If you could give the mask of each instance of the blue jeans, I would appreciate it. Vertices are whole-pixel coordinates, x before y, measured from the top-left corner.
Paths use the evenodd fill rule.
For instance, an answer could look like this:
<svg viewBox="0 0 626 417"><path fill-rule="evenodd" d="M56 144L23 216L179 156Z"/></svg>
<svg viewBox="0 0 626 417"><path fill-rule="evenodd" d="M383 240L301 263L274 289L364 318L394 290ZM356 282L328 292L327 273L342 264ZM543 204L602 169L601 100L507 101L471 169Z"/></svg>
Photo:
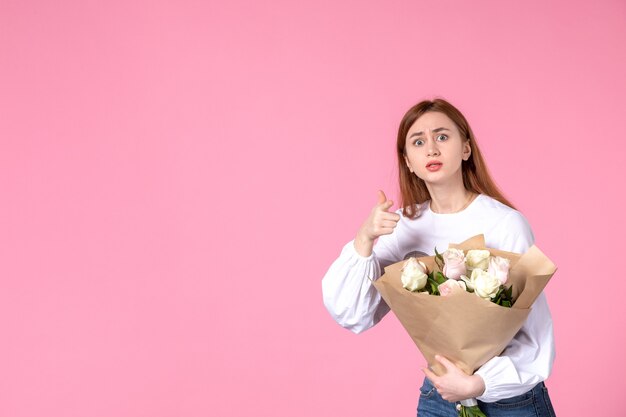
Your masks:
<svg viewBox="0 0 626 417"><path fill-rule="evenodd" d="M489 417L555 417L555 413L550 400L548 391L543 382L541 382L532 389L521 395L505 399L492 403L486 403L478 401L479 408ZM443 399L429 380L425 377L423 386L420 389L420 397L417 410L418 417L457 417L456 403L452 403Z"/></svg>

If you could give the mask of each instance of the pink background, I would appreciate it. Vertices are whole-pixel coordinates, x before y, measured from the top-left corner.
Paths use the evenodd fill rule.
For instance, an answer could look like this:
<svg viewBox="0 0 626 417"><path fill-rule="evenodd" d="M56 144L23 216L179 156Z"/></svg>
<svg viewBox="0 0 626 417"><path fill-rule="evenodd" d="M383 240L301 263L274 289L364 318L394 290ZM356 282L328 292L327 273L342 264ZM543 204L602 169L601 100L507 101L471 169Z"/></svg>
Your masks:
<svg viewBox="0 0 626 417"><path fill-rule="evenodd" d="M217 2L193 1L37 2L0 0L0 189L0 416L346 416L415 415L423 359L393 315L358 337L334 324L322 303L320 279L367 215L380 188L393 198L397 192L394 147L397 125L406 110L421 99L445 96L468 117L496 180L532 224L538 246L560 266L547 291L555 322L558 356L548 385L558 415L616 415L623 411L626 292L623 270L625 146L626 3L622 1L417 1Z"/></svg>

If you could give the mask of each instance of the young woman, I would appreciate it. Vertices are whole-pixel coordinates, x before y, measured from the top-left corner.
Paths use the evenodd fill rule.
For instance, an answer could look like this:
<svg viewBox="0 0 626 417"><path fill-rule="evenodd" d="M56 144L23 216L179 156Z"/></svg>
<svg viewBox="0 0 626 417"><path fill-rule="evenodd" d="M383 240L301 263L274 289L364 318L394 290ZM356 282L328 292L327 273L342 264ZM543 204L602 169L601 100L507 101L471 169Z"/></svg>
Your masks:
<svg viewBox="0 0 626 417"><path fill-rule="evenodd" d="M409 110L401 121L397 139L401 208L389 213L392 204L381 190L378 194L378 201L352 241L348 242L322 280L324 303L333 318L343 327L359 333L375 325L390 309L367 277L379 278L386 266L414 256L433 256L435 246L440 253L446 250L449 243L458 243L478 234L484 234L487 247L523 254L534 243L534 235L526 219L501 193L490 176L470 126L460 111L443 99L421 101ZM502 354L488 361L472 375L467 375L444 357L438 357L448 372L440 378L426 368L417 411L420 417L441 416L457 417L456 402L475 397L482 411L489 416L555 416L544 381L550 374L555 353L552 320L546 299L543 292L535 302L526 322Z"/></svg>

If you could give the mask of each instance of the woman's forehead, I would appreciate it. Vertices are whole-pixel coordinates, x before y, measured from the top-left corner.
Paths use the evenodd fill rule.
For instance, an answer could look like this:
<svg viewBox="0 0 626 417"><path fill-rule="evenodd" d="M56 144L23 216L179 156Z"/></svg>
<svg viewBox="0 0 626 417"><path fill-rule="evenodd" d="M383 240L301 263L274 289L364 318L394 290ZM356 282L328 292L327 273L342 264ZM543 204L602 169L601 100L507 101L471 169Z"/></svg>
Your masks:
<svg viewBox="0 0 626 417"><path fill-rule="evenodd" d="M454 122L446 115L440 112L427 112L418 118L409 129L408 133L411 134L420 132L423 134L427 132L432 132L433 130L442 128L454 131L458 131L458 130Z"/></svg>

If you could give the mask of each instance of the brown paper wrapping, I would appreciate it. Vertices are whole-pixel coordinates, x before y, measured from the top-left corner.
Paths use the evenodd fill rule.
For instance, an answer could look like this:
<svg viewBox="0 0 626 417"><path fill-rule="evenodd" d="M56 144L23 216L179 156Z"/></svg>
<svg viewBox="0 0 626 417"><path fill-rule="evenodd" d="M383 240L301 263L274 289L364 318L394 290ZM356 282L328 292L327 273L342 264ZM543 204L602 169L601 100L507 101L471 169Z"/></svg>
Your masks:
<svg viewBox="0 0 626 417"><path fill-rule="evenodd" d="M506 286L513 285L514 306L510 308L500 306L465 291L454 292L446 297L430 295L426 292L419 293L409 291L402 287L401 272L404 260L386 267L383 275L373 283L424 356L432 370L438 375L445 373L445 369L434 359L435 354L443 355L470 375L487 361L500 354L523 325L530 311L530 307L558 268L534 245L523 255L494 249L486 248L483 235L477 235L459 244L449 244L450 248L462 249L466 252L471 249L488 249L492 255L504 257L512 261ZM438 270L434 256L417 258L425 263L431 271Z"/></svg>

